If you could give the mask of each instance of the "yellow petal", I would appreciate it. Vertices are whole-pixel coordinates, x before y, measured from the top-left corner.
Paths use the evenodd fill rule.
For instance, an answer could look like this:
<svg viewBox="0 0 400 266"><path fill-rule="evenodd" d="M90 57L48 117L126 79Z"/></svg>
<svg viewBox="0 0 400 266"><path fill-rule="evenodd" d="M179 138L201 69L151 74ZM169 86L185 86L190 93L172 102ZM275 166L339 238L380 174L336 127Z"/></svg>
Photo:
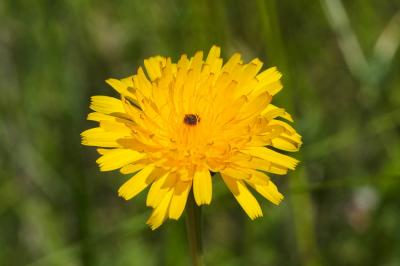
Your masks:
<svg viewBox="0 0 400 266"><path fill-rule="evenodd" d="M293 120L290 114L288 113L283 109L276 106L272 104L268 104L266 108L263 110L261 114L265 114L269 112L277 109L281 109L283 111L278 115L281 117L291 122L293 122Z"/></svg>
<svg viewBox="0 0 400 266"><path fill-rule="evenodd" d="M238 53L236 53L231 56L231 57L226 63L223 67L221 71L224 72L231 72L234 67L238 64L241 63L241 55Z"/></svg>
<svg viewBox="0 0 400 266"><path fill-rule="evenodd" d="M146 70L149 76L151 81L153 81L158 78L161 77L161 73L162 63L167 60L166 59L160 56L155 56L157 57L151 57L148 59L144 60L144 64L146 68Z"/></svg>
<svg viewBox="0 0 400 266"><path fill-rule="evenodd" d="M176 183L170 205L169 210L169 218L174 219L179 219L185 207L188 195L189 192L192 184L192 182L186 182L180 181Z"/></svg>
<svg viewBox="0 0 400 266"><path fill-rule="evenodd" d="M241 159L234 161L233 159L232 162L242 168L246 168L255 169L276 174L281 175L287 174L287 168L279 166L267 160L261 159L256 157L252 157L249 159ZM235 176L230 176L236 178L238 178ZM247 175L245 175L246 179Z"/></svg>
<svg viewBox="0 0 400 266"><path fill-rule="evenodd" d="M254 78L255 76L262 66L263 63L258 59L257 58L248 64L243 66L242 71L239 76L234 78L239 82L238 89L236 92L236 95L245 95L252 91L254 89L253 85L256 81Z"/></svg>
<svg viewBox="0 0 400 266"><path fill-rule="evenodd" d="M277 82L273 82L267 85L262 89L265 90L272 95L274 95L278 93L283 87L282 83L279 81L275 81Z"/></svg>
<svg viewBox="0 0 400 266"><path fill-rule="evenodd" d="M175 186L176 182L176 174L167 172L154 181L148 193L146 201L146 205L154 208L159 205L165 194Z"/></svg>
<svg viewBox="0 0 400 266"><path fill-rule="evenodd" d="M110 152L114 150L115 149L97 149L96 151L101 155L103 155Z"/></svg>
<svg viewBox="0 0 400 266"><path fill-rule="evenodd" d="M87 119L87 120L94 121L108 120L112 120L116 118L113 116L102 113L96 112L92 112L88 114Z"/></svg>
<svg viewBox="0 0 400 266"><path fill-rule="evenodd" d="M127 200L131 199L139 193L144 189L150 184L152 183L155 177L154 175L151 175L155 168L154 165L149 165L143 169L135 175L132 177L120 187L118 191L119 195L120 196Z"/></svg>
<svg viewBox="0 0 400 266"><path fill-rule="evenodd" d="M267 184L269 177L264 173L257 170L253 168L239 168L237 169L231 168L232 170L236 170L236 174L235 171L224 171L227 169L224 169L221 173L232 178L239 180L245 180L245 181L249 180L254 183L261 184ZM233 175L237 174L236 175L236 176Z"/></svg>
<svg viewBox="0 0 400 266"><path fill-rule="evenodd" d="M231 167L227 167L221 171L221 173L232 178L237 179L245 179L250 177L250 174L249 174L245 172L241 169L239 169Z"/></svg>
<svg viewBox="0 0 400 266"><path fill-rule="evenodd" d="M125 123L120 120L121 122L115 119L112 119L108 120L101 120L100 123L100 127L105 130L103 131L112 132L125 132L129 136L132 131L130 127L128 127L129 124L133 124L128 121L129 122Z"/></svg>
<svg viewBox="0 0 400 266"><path fill-rule="evenodd" d="M137 73L138 74L134 76L133 79L134 84L138 91L140 91L145 95L147 96L150 93L152 85L150 81L147 78L144 72L142 67L139 67Z"/></svg>
<svg viewBox="0 0 400 266"><path fill-rule="evenodd" d="M242 152L262 159L267 160L278 165L294 170L297 164L298 164L298 160L297 160L293 158L279 153L267 148L263 147L250 147L243 150L242 151Z"/></svg>
<svg viewBox="0 0 400 266"><path fill-rule="evenodd" d="M109 171L114 170L131 163L139 160L145 157L146 155L130 149L113 149L102 156L96 161L99 165L101 171Z"/></svg>
<svg viewBox="0 0 400 266"><path fill-rule="evenodd" d="M201 51L197 51L199 52L196 52L193 58L192 57L190 68L193 69L194 72L198 72L200 71L203 63L203 52ZM195 79L196 81L198 80L196 79ZM198 74L200 73L196 73Z"/></svg>
<svg viewBox="0 0 400 266"><path fill-rule="evenodd" d="M278 149L279 149L292 152L298 151L300 147L300 145L301 144L297 143L291 139L286 137L280 136L280 137L272 139L271 142L272 142L272 146Z"/></svg>
<svg viewBox="0 0 400 266"><path fill-rule="evenodd" d="M258 217L262 217L263 216L261 208L259 204L255 198L250 192L243 181L234 179L224 175L222 175L222 177L225 183L233 194L236 199L241 206L250 218L253 220Z"/></svg>
<svg viewBox="0 0 400 266"><path fill-rule="evenodd" d="M259 82L255 88L256 93L257 92L265 92L265 91L272 95L274 95L279 92L282 88L282 86L280 82L280 77L281 79L282 75L279 71L278 72L276 67L272 67L262 72L258 75L257 74L257 79Z"/></svg>
<svg viewBox="0 0 400 266"><path fill-rule="evenodd" d="M286 167L283 167L279 165L277 165L273 163L272 162L268 170L266 171L268 172L279 175L284 175L288 173L286 172L288 172Z"/></svg>
<svg viewBox="0 0 400 266"><path fill-rule="evenodd" d="M245 160L238 160L233 162L240 167L244 167L253 169L257 169L263 171L268 171L269 167L270 169L271 162L261 159L254 157L250 157L249 159Z"/></svg>
<svg viewBox="0 0 400 266"><path fill-rule="evenodd" d="M220 48L220 47L213 45L215 46L212 46L208 54L206 61L206 63L210 65L213 64L214 60L218 58L219 58L221 49Z"/></svg>
<svg viewBox="0 0 400 266"><path fill-rule="evenodd" d="M133 80L133 76L128 76L128 77L121 79L121 82L125 83L127 86L133 88L134 86Z"/></svg>
<svg viewBox="0 0 400 266"><path fill-rule="evenodd" d="M250 178L244 180L247 182L250 182L254 184L261 185L266 185L269 183L270 177L264 173L253 169L249 169L248 171L252 174Z"/></svg>
<svg viewBox="0 0 400 266"><path fill-rule="evenodd" d="M95 111L106 114L117 113L124 113L124 109L121 101L118 99L112 97L104 96L92 96L91 99L91 103L90 108Z"/></svg>
<svg viewBox="0 0 400 266"><path fill-rule="evenodd" d="M301 136L297 134L296 130L291 126L287 123L279 120L274 119L269 122L269 125L274 126L280 126L284 128L284 133L290 136L296 136L296 139L301 140Z"/></svg>
<svg viewBox="0 0 400 266"><path fill-rule="evenodd" d="M153 211L147 222L147 223L151 228L153 230L157 229L164 222L167 217L167 215L174 189L170 189L163 197L161 201Z"/></svg>
<svg viewBox="0 0 400 266"><path fill-rule="evenodd" d="M223 59L221 58L216 58L210 66L210 73L214 74L216 73L220 73L223 63ZM213 75L213 79L214 81L216 77L217 77L217 75Z"/></svg>
<svg viewBox="0 0 400 266"><path fill-rule="evenodd" d="M140 163L137 163L133 164L129 164L121 168L120 171L123 174L129 174L134 173L144 168L148 164Z"/></svg>
<svg viewBox="0 0 400 266"><path fill-rule="evenodd" d="M247 183L251 185L257 192L273 203L277 205L279 205L281 201L282 201L284 197L278 190L276 186L273 182L269 180L266 184L262 185L258 183L248 182Z"/></svg>
<svg viewBox="0 0 400 266"><path fill-rule="evenodd" d="M271 120L275 118L280 116L281 117L285 115L286 111L282 108L270 108L268 109L264 109L264 111L262 113L264 117L268 120Z"/></svg>
<svg viewBox="0 0 400 266"><path fill-rule="evenodd" d="M199 206L203 204L210 204L212 196L212 182L210 173L208 169L204 168L203 168L196 171L193 178L193 189L194 197L196 202Z"/></svg>
<svg viewBox="0 0 400 266"><path fill-rule="evenodd" d="M217 119L217 123L222 124L227 123L227 121L231 121L236 118L237 118L238 112L239 114L241 108L248 100L248 98L244 95L243 95L231 103L226 107L224 109ZM218 108L223 108L226 104L226 100L227 96L221 95L220 99L217 99L219 100L215 102L216 106L221 106ZM233 82L227 87L233 86L232 87L236 86L235 84L237 83Z"/></svg>
<svg viewBox="0 0 400 266"><path fill-rule="evenodd" d="M128 89L128 84L117 79L107 79L106 82L107 83L112 87L119 93L122 95L124 95L130 97L135 98L134 94L131 93ZM129 78L132 79L132 78L133 77Z"/></svg>
<svg viewBox="0 0 400 266"><path fill-rule="evenodd" d="M112 148L113 147L121 147L119 140L129 137L129 136L130 135L125 132L107 132L102 129L98 127L97 128L93 128L85 131L81 133L82 140L82 144L84 145L91 146L108 147Z"/></svg>
<svg viewBox="0 0 400 266"><path fill-rule="evenodd" d="M240 111L240 119L248 118L252 116L260 114L262 110L264 110L267 105L268 105L272 98L268 93L262 93L253 100L247 103Z"/></svg>

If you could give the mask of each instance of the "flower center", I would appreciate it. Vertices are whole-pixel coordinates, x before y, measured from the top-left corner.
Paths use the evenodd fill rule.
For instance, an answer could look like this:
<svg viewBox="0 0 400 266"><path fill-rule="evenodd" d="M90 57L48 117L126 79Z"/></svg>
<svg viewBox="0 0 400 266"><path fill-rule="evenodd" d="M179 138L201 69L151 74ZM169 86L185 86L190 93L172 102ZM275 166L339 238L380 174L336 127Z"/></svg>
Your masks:
<svg viewBox="0 0 400 266"><path fill-rule="evenodd" d="M188 125L190 126L194 126L195 125L199 122L200 122L200 117L196 114L186 114L184 117L183 122Z"/></svg>

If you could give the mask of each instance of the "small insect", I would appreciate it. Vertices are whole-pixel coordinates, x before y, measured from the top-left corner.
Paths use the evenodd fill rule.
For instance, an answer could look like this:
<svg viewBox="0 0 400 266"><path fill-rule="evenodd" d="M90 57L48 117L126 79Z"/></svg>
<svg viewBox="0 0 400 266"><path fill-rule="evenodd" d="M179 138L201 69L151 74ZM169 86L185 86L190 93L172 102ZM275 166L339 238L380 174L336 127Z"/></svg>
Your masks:
<svg viewBox="0 0 400 266"><path fill-rule="evenodd" d="M184 117L183 122L188 125L190 126L194 126L198 124L200 121L200 117L196 114L186 114Z"/></svg>

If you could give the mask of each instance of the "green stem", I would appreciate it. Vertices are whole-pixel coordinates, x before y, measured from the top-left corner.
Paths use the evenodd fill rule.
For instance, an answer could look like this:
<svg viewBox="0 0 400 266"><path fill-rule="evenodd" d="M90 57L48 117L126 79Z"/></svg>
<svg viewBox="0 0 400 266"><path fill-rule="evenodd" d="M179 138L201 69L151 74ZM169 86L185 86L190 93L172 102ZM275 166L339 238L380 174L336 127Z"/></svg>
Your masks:
<svg viewBox="0 0 400 266"><path fill-rule="evenodd" d="M191 253L192 261L192 266L203 266L203 252L202 248L201 225L201 207L196 204L192 190L188 197L186 209L186 223L188 239Z"/></svg>

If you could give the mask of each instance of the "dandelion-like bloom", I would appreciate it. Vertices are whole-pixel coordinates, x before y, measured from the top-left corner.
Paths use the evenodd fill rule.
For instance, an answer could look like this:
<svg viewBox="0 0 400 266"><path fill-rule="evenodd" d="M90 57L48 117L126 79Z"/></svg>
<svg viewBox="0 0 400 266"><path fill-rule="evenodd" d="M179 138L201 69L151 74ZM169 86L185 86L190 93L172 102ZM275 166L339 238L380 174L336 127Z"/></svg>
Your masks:
<svg viewBox="0 0 400 266"><path fill-rule="evenodd" d="M146 203L154 209L147 223L154 229L160 226L167 218L178 219L184 210L189 193L192 189L197 205L210 204L212 197L212 173L219 173L223 180L238 202L251 219L262 216L261 207L247 187L252 188L274 204L279 204L283 197L266 173L271 173L281 175L286 174L288 169L294 169L298 161L275 150L297 151L301 143L301 136L289 125L278 118L292 122L291 116L283 109L270 104L272 96L281 90L281 73L274 67L259 73L263 63L257 58L247 64L243 63L240 54L236 53L224 65L220 53L220 47L213 46L204 62L202 52L198 52L190 59L184 54L176 64L169 58L158 56L144 60L146 72L140 67L135 75L122 79L110 79L106 81L120 94L120 99L106 96L92 96L90 108L95 111L88 115L88 120L99 122L99 126L82 132L82 145L103 147L97 150L101 156L97 161L102 172L119 169L121 173L134 175L118 189L119 195L128 200L150 186Z"/></svg>

